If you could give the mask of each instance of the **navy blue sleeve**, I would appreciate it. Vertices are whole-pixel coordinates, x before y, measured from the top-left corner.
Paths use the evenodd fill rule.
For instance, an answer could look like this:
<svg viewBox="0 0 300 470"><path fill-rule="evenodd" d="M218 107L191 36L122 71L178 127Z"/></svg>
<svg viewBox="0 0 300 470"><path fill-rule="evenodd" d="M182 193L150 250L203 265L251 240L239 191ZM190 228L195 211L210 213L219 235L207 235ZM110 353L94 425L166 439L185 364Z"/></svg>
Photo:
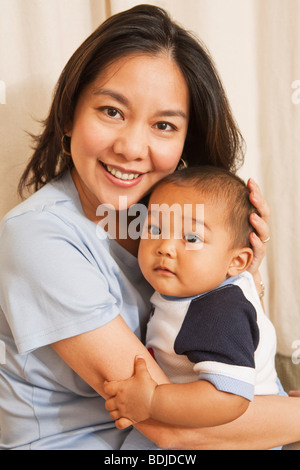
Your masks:
<svg viewBox="0 0 300 470"><path fill-rule="evenodd" d="M191 303L174 344L175 353L182 355L186 355L192 363L197 363L207 361L217 362L236 366L255 367L254 356L259 340L256 311L252 304L246 299L240 287L233 285L228 285L194 299Z"/></svg>

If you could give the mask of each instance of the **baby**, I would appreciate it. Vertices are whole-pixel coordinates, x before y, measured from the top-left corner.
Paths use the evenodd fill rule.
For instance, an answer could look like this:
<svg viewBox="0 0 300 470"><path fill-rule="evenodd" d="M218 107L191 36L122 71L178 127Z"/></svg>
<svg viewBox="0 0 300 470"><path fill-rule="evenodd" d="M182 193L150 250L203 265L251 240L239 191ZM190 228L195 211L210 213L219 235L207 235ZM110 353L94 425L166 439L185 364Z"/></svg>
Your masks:
<svg viewBox="0 0 300 470"><path fill-rule="evenodd" d="M252 260L253 254L249 241L249 236L252 230L249 220L250 214L255 211L249 200L249 190L240 178L222 169L211 167L185 169L174 173L157 184L151 195L148 208L148 214L139 248L139 264L144 276L155 290L151 300L153 311L147 327L146 346L172 383L159 385L150 376L143 358L136 359L134 376L124 381L105 382L105 391L110 397L106 402L106 408L120 429L150 418L173 425L197 427L207 427L219 425L235 420L244 413L255 395L270 395L279 393L274 362L276 347L276 336L274 328L264 313L252 276L246 271Z"/></svg>

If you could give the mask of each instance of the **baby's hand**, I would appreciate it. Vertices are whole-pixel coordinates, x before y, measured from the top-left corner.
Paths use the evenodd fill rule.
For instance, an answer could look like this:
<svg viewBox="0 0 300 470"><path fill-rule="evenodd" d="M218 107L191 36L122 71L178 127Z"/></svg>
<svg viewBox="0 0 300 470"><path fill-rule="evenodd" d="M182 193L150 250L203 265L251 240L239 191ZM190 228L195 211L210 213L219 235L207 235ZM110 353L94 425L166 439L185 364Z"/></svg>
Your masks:
<svg viewBox="0 0 300 470"><path fill-rule="evenodd" d="M134 375L129 379L122 381L113 381L104 383L104 392L111 397L106 400L105 408L110 412L111 418L115 420L116 428L123 429L131 425L145 420L151 417L151 404L153 395L157 384L152 378L149 373L144 359L140 356L135 358Z"/></svg>

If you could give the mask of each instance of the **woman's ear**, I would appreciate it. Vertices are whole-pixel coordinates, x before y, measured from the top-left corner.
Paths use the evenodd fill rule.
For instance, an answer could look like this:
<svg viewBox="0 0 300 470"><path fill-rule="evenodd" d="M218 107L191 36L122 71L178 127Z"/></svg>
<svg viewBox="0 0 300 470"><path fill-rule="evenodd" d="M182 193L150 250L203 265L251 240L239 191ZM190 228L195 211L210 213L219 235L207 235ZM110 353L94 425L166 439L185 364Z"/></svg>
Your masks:
<svg viewBox="0 0 300 470"><path fill-rule="evenodd" d="M227 273L228 276L234 277L240 274L246 270L251 263L253 258L253 250L250 248L246 247L235 251L235 252L231 260Z"/></svg>

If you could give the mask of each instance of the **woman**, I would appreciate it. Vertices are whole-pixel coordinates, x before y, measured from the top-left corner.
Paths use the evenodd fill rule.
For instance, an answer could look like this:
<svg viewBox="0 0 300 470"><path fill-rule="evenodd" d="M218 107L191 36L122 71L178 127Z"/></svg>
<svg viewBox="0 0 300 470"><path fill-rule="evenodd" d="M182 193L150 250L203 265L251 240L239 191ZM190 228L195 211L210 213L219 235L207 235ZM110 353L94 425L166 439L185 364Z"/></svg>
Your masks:
<svg viewBox="0 0 300 470"><path fill-rule="evenodd" d="M98 208L111 203L119 214L148 195L155 182L176 169L182 161L194 165L211 164L235 170L242 157L242 140L233 119L220 81L209 57L202 46L181 28L172 23L164 11L152 6L139 6L110 18L87 39L68 62L59 80L51 109L42 134L36 140L36 149L20 182L20 190L32 184L37 192L8 214L1 224L0 259L0 339L6 344L6 364L0 368L1 432L0 448L29 449L119 449L128 433L116 429L104 407L103 380L121 379L131 376L135 355L142 354L154 379L160 383L169 381L142 344L149 308L150 291L139 271L136 257L138 241L116 231L115 239L106 236L100 225L105 215ZM162 448L267 448L298 440L300 432L293 423L300 410L299 400L280 397L259 397L240 420L224 427L202 430L186 430L145 421L138 430ZM260 290L259 265L263 257L269 233L267 222L268 209L253 181L251 197L262 217L251 220L256 233L250 238L256 255L251 269Z"/></svg>

